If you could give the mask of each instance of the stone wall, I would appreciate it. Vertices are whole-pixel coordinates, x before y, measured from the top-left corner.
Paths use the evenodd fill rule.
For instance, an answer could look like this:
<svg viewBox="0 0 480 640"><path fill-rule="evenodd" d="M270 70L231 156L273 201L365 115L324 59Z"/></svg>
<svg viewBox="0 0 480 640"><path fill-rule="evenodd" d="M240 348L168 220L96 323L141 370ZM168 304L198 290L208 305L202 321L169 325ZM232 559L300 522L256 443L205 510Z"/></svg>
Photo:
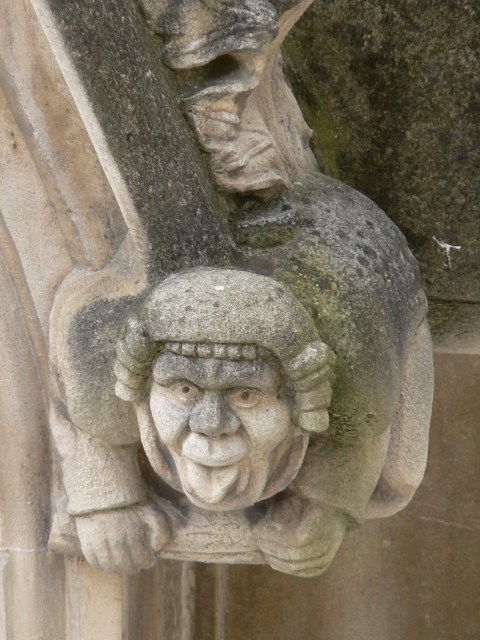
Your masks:
<svg viewBox="0 0 480 640"><path fill-rule="evenodd" d="M480 9L475 0L454 0L440 3L433 1L322 0L313 4L292 33L286 43L288 75L309 124L314 130L314 145L326 172L354 186L381 206L403 231L420 264L425 288L431 299L443 301L478 302L480 294L478 271L480 226L479 189L480 135L478 125L480 105L480 68L478 64ZM452 269L445 267L446 254L433 238L463 248L451 251Z"/></svg>

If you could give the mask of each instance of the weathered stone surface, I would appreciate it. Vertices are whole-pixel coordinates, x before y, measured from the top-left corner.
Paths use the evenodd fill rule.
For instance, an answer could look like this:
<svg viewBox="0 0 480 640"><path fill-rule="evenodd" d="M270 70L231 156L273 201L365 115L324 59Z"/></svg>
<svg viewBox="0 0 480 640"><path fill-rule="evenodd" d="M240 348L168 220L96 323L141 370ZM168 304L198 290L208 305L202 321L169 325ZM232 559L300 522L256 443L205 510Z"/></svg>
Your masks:
<svg viewBox="0 0 480 640"><path fill-rule="evenodd" d="M130 211L124 205L123 212L139 252L150 257L146 265L147 275L156 277L169 271L196 265L228 262L231 249L224 223L225 212L206 176L202 161L195 148L191 134L176 105L176 97L167 73L159 62L154 42L146 29L145 21L134 3L127 0L118 1L65 2L61 0L33 0L33 4L55 50L58 37L68 44L68 54L59 43L56 52L61 67L63 58L67 67L64 71L70 79L70 87L78 102L86 92L90 110L85 126L94 139L99 135L92 130L99 128L128 192L131 203Z"/></svg>
<svg viewBox="0 0 480 640"><path fill-rule="evenodd" d="M476 355L444 353L435 355L436 393L432 422L429 462L425 478L410 507L392 518L368 522L362 528L347 534L332 566L323 576L308 581L274 573L265 567L223 566L219 567L201 566L198 570L196 634L209 638L215 631L215 613L221 616L225 637L229 640L241 640L250 637L260 640L298 640L387 640L477 639L480 627L477 595L480 589L480 559L478 553L478 538L480 529L478 475L479 442L477 437L480 408L480 358ZM211 593L217 595L212 603Z"/></svg>
<svg viewBox="0 0 480 640"><path fill-rule="evenodd" d="M164 47L159 47L166 65L185 73L178 74L184 105L202 146L210 155L212 171L217 184L226 191L243 193L267 189L278 190L301 180L305 174L316 170L316 163L308 144L310 132L283 76L280 49L286 35L313 0L273 4L267 0L245 0L238 2L209 4L196 0L167 1L145 0L143 4L152 28L165 39Z"/></svg>
<svg viewBox="0 0 480 640"><path fill-rule="evenodd" d="M84 368L84 342L105 330L95 324L97 306L87 310L94 332L83 324L82 311L67 333L70 306L57 303L58 315L53 321L53 365L61 383L65 386L68 411L62 418L62 395L58 395L52 424L63 461L70 514L78 519L77 529L83 549L90 562L111 569L118 565L129 571L140 563L132 518L136 503L144 498L143 481L134 465L135 444L141 435L144 448L156 473L197 506L211 512L251 507L258 499L269 497L292 483L283 496L266 504L266 517L254 512L246 516L256 522L255 528L233 512L231 522L203 513L210 539L207 552L188 529L199 533L196 512L160 487L156 506L170 518L172 538L158 533L163 556L191 559L259 562L258 547L267 562L280 570L307 576L323 571L330 563L349 522L361 522L380 476L381 480L367 515L372 518L395 512L409 501L422 477L426 459L431 387L430 342L424 322L426 303L419 286L418 270L398 230L371 201L338 182L320 177L305 190L289 194L299 219L298 235L274 247L262 249L244 247L243 265L288 283L310 313L312 318L289 291L269 278L235 270L199 269L172 276L157 286L137 313L130 317L117 350L117 395L135 403L140 431L130 413L93 396L91 382L90 367ZM296 362L307 338L314 345L318 335L325 337L337 353L336 378L329 431L312 439L304 466L293 483L305 450L292 447L294 462L284 481L277 468L276 488L236 494L231 488L249 475L224 465L216 483L209 486L206 471L183 466L183 458L193 456L197 464L201 447L178 450L169 435L173 408L159 410L157 391L169 385L157 355L165 345L171 379L204 394L216 393L222 382L199 383L204 373L186 361L215 361L215 349L224 348L226 360L242 360L245 346L267 348L277 355L294 384L303 383ZM104 536L115 549L119 526L130 532L134 565L124 565L122 558L127 552L121 541L112 563L102 550ZM303 421L302 404L311 399L295 397L299 430L322 432L326 427ZM123 311L108 302L106 318L115 325L132 303L128 296ZM108 356L95 371L112 372L110 350L87 349L98 356ZM232 524L245 531L245 547L239 546L227 529ZM250 475L256 483L263 464L272 464L262 453ZM84 442L89 464L76 464L80 449L73 442ZM289 525L289 511L297 501L300 511L293 527ZM172 358L183 361L183 374L170 372ZM152 368L154 380L149 410L143 394L150 389ZM185 424L193 423L183 409ZM325 518L330 509L338 516ZM97 445L90 435L101 438ZM104 449L109 451L106 465Z"/></svg>
<svg viewBox="0 0 480 640"><path fill-rule="evenodd" d="M63 640L67 621L65 601L63 597L52 597L52 594L63 595L65 575L63 558L43 548L11 548L0 552L0 635L2 639L28 640L45 637Z"/></svg>
<svg viewBox="0 0 480 640"><path fill-rule="evenodd" d="M231 200L231 228L242 246L235 248L226 223L226 203L213 190L206 163L177 107L176 81L160 65L159 41L146 27L135 2L32 0L35 11L19 2L4 1L7 19L0 26L7 69L0 69L0 84L9 105L1 109L7 189L0 191L7 232L0 236L7 294L0 319L9 350L0 395L8 395L10 381L17 378L34 389L26 403L6 402L4 444L23 480L2 498L2 542L9 547L0 557L5 564L0 629L20 640L46 633L54 640L139 638L194 638L194 571L190 564L159 562L156 568L132 578L103 575L80 559L53 558L44 548L49 522L49 491L63 492L55 469L49 476L50 455L42 393L47 394L45 344L49 341L52 369L52 423L61 457L74 450L75 464L64 466L64 479L78 527L66 522L73 553L77 534L88 542L98 539L106 561L100 563L88 543L83 550L90 561L112 571L123 565L117 549L138 533L126 571L152 565L161 549L166 557L185 559L195 544L202 560L223 559L239 549L245 562L266 561L279 570L304 575L316 574L330 563L347 527L367 517L393 513L409 501L424 472L430 393L430 347L417 269L399 232L373 204L344 185L318 177L295 186L275 200L248 198ZM311 444L303 467L285 492L251 511L229 519L213 509L224 546L208 557L213 544L204 509L194 507L155 477L143 454L136 460L139 437L134 411L113 395L115 346L124 318L137 311L164 274L189 266L233 264L285 283L313 317L315 336L335 346L338 369L329 431L325 420L310 422ZM268 126L289 120L288 136L274 135L274 141L295 142L310 161L305 129L291 94ZM215 602L214 624L209 635L224 638L228 621L225 567L219 566ZM210 505L227 497L230 479L219 473L221 481L205 488L194 473L197 491ZM261 9L277 8L282 17L302 2L245 2L256 22ZM220 344L231 355L233 371L239 354L252 362L252 344ZM183 343L181 356L208 358L209 343ZM187 445L186 453L207 462L218 462L218 448L205 452L203 441L198 447ZM218 389L205 386L206 411L213 413L222 405ZM304 389L299 389L298 414L319 408ZM63 73L56 66L35 17L40 17ZM32 615L14 628L22 596ZM304 357L297 354L287 367L294 381ZM285 88L276 56L276 93L277 99ZM305 616L299 625L292 617L291 636L308 630ZM158 493L152 505L141 504L148 491ZM82 472L87 481L77 482L76 495L69 488ZM11 483L10 467L2 467L2 477ZM12 539L26 545L15 555ZM112 484L122 496L112 503ZM36 44L31 50L23 48L30 36ZM325 419L329 392L320 410ZM203 614L199 591L197 619ZM26 572L35 578L24 587ZM169 541L174 526L181 534ZM54 293L57 300L48 326ZM48 243L44 256L39 238ZM43 54L33 63L36 47Z"/></svg>
<svg viewBox="0 0 480 640"><path fill-rule="evenodd" d="M453 353L480 354L480 305L466 302L458 302L454 301L448 302L431 302L429 306L429 320L435 344L436 350L440 352Z"/></svg>
<svg viewBox="0 0 480 640"><path fill-rule="evenodd" d="M192 138L176 106L175 84L161 66L154 39L133 4L102 2L67 5L57 0L33 2L92 136L102 136L110 151L100 150L100 158L108 176L115 166L131 201L120 208L129 231L112 260L100 270L74 268L59 288L50 319L50 360L52 372L52 428L60 455L71 523L67 525L68 550L77 531L83 552L92 565L131 572L150 566L163 547L170 557L205 558L202 548L181 548L176 531L194 529L194 511L187 513L184 504L160 490L157 497L150 496L136 458L140 439L156 473L205 512L253 508L256 502L272 497L263 514L232 515L233 523L258 542L249 545L242 561L258 561L258 550L274 568L301 575L316 575L329 565L347 528L361 521L377 484L369 517L395 512L409 501L422 476L425 463L431 389L430 341L425 322L426 306L415 263L399 231L374 204L351 189L317 174L307 147L308 133L290 92L282 100L283 81L278 50L285 35L310 2L306 0L284 8L276 25L273 5L217 5L213 11L194 1L171 5L166 32L161 11L154 28L168 37L164 53L172 67L199 66L245 47L244 35L265 34L266 49L259 43L253 66L251 112L239 110L240 130L221 134L232 140L246 130L263 148L261 124L292 168L281 199L296 218L293 226L261 173L276 165L268 153L257 168L256 153L245 153L244 164L254 181L236 191L260 191L265 198L241 201L231 224L238 231L247 228L241 251L230 239L222 205L211 187ZM176 364L216 347L225 347L229 361L252 347L271 350L285 368L285 385L294 384L295 401L278 421L274 452L264 451L260 437L242 458L248 469L226 462L233 456L237 460L243 437L231 436L229 454L216 441L189 434L178 452L168 438L173 412L166 409L163 353L153 362L164 342ZM329 430L325 412L330 402L330 389L301 388L305 381L301 370L308 350L319 344L318 335L327 337L339 357ZM206 375L198 361L194 377L203 379L197 393L210 397L209 414L222 413L221 428L228 417L221 380ZM160 282L163 275L182 267L229 262L274 279L233 271L197 271ZM119 397L134 401L138 424L129 405L125 407L113 394L114 345L122 323L153 289L143 309L132 315L115 364ZM212 520L212 561L228 558L228 528L206 513ZM289 305L299 318L281 325L289 316L276 293L275 279L290 286L307 311L292 297ZM234 293L225 308L210 297L211 310L205 302L215 284ZM226 81L212 73L201 92L207 102ZM145 381L148 392L154 367L150 406L135 395ZM58 525L64 521L61 500L51 543L58 550ZM121 34L123 56L113 55L111 45ZM272 415L282 399L279 389L270 397ZM222 170L228 170L229 152L216 158ZM265 414L259 429L268 434L273 428ZM239 29L231 14L249 17ZM187 418L184 425L194 431L195 412ZM275 242L264 242L273 222ZM192 118L202 142L203 123ZM309 346L300 339L309 325ZM299 473L310 431L309 452ZM231 559L243 557L234 544ZM244 289L241 278L257 283ZM268 373L260 364L259 379ZM184 388L194 388L187 376Z"/></svg>
<svg viewBox="0 0 480 640"><path fill-rule="evenodd" d="M307 121L314 131L314 147L327 173L350 184L373 199L401 228L418 260L427 294L438 300L480 301L480 279L478 275L480 236L479 181L480 143L478 123L480 99L480 67L478 58L480 19L478 3L474 0L455 0L443 3L428 0L421 2L387 0L381 3L371 0L316 1L295 28L285 45L286 70ZM447 265L446 253L434 238L462 248L451 252L451 270Z"/></svg>

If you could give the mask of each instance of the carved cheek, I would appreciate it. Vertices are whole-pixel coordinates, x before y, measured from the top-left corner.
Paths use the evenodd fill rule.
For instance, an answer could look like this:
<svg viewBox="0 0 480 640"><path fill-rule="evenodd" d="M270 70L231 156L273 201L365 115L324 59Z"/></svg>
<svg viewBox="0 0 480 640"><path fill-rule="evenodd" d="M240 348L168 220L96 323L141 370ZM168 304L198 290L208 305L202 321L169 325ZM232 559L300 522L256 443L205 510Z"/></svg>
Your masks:
<svg viewBox="0 0 480 640"><path fill-rule="evenodd" d="M189 421L190 413L190 408L181 407L171 402L163 391L161 387L152 388L150 400L150 406L155 426L162 441L168 445L173 445L179 440Z"/></svg>
<svg viewBox="0 0 480 640"><path fill-rule="evenodd" d="M292 424L292 411L288 403L282 400L275 400L260 408L246 412L242 412L241 419L244 428L251 440L253 446L258 452L267 453L275 448L286 439L291 430Z"/></svg>

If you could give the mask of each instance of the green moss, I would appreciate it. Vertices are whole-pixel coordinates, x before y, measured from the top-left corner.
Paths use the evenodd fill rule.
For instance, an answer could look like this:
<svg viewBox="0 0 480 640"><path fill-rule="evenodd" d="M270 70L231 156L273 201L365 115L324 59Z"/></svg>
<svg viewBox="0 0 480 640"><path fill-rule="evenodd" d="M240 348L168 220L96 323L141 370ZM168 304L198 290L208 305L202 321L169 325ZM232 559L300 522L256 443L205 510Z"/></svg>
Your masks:
<svg viewBox="0 0 480 640"><path fill-rule="evenodd" d="M417 3L413 17L411 3L390 0L380 3L375 0L337 0L333 2L314 2L292 31L284 46L285 70L307 122L314 130L312 143L324 172L349 184L368 196L382 208L403 231L420 264L424 286L429 296L439 300L480 302L480 279L476 277L480 242L480 221L478 168L480 160L480 67L478 63L479 7L473 0L443 3L429 1ZM432 237L463 248L454 253L451 268L446 263L445 254Z"/></svg>
<svg viewBox="0 0 480 640"><path fill-rule="evenodd" d="M309 58L308 51L309 43L303 40L288 38L285 44L285 63L287 75L294 86L296 96L306 120L313 131L312 136L313 148L322 171L331 176L338 179L342 178L342 145L341 128L339 123L329 109L328 103L320 82L312 82L310 69L308 63Z"/></svg>

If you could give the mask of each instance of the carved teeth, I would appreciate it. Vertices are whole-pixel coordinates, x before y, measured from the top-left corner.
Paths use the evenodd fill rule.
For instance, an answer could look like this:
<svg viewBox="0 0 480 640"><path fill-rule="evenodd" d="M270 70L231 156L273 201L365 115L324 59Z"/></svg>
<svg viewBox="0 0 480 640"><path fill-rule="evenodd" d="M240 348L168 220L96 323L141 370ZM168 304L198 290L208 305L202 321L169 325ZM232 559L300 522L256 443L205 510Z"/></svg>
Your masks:
<svg viewBox="0 0 480 640"><path fill-rule="evenodd" d="M257 347L257 357L261 359L267 357L272 354L266 349L262 347Z"/></svg>
<svg viewBox="0 0 480 640"><path fill-rule="evenodd" d="M201 343L197 344L193 343L167 342L165 345L165 349L175 354L190 357L210 358L235 360L245 360L252 361L270 355L269 351L254 344L248 344L244 345L238 344L219 344Z"/></svg>
<svg viewBox="0 0 480 640"><path fill-rule="evenodd" d="M181 348L182 346L182 355L189 357L193 357L197 355L196 350L196 345L193 343L182 343Z"/></svg>
<svg viewBox="0 0 480 640"><path fill-rule="evenodd" d="M182 354L182 344L178 342L170 342L172 343L167 343L166 348L173 353L180 355Z"/></svg>
<svg viewBox="0 0 480 640"><path fill-rule="evenodd" d="M241 350L241 346L237 345L227 345L227 349L226 350L227 354L227 358L230 360L240 360L242 355Z"/></svg>
<svg viewBox="0 0 480 640"><path fill-rule="evenodd" d="M222 344L215 344L213 347L213 357L216 358L221 359L225 359L226 357L226 345Z"/></svg>
<svg viewBox="0 0 480 640"><path fill-rule="evenodd" d="M198 357L203 358L213 357L212 356L213 352L213 348L212 345L208 344L200 344L198 345L197 346L197 353Z"/></svg>
<svg viewBox="0 0 480 640"><path fill-rule="evenodd" d="M242 348L242 358L248 360L255 360L257 356L257 349L255 345L244 345Z"/></svg>

